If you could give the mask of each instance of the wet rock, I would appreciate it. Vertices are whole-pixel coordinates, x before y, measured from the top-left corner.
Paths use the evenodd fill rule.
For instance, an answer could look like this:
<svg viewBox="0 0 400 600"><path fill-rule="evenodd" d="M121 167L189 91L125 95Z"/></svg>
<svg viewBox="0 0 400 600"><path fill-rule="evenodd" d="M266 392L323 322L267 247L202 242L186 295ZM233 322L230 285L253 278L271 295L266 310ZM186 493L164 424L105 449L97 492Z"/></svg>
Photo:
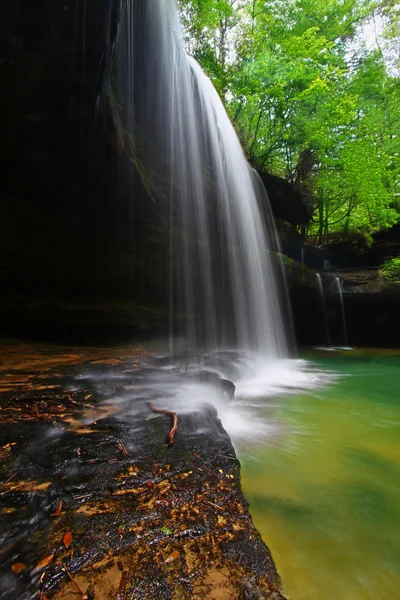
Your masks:
<svg viewBox="0 0 400 600"><path fill-rule="evenodd" d="M229 380L224 379L220 379L217 383L218 387L220 387L222 390L225 396L231 400L234 396L236 388L236 386Z"/></svg>
<svg viewBox="0 0 400 600"><path fill-rule="evenodd" d="M205 404L192 411L178 414L179 423L174 446L169 448L164 443L171 424L170 415L153 413L143 397L129 400L129 383L125 389L126 397L115 414L98 416L90 423L71 429L68 413L76 398L88 397L93 404L97 400L83 388L88 381L80 377L80 366L66 368L69 385L74 372L77 389L71 396L51 387L46 394L46 413L33 393L27 405L25 395L12 394L4 404L14 434L20 429L24 442L11 447L2 468L2 510L0 514L0 567L2 578L1 598L31 599L42 591L49 600L63 600L76 594L77 585L91 598L181 599L226 597L230 599L265 598L281 599L279 579L270 554L253 525L240 489L240 466L227 433L223 430L214 406ZM22 562L26 567L22 573L14 573L11 565ZM24 425L23 410L32 421L28 430ZM113 389L114 383L105 377L101 385ZM0 425L0 437L7 429Z"/></svg>
<svg viewBox="0 0 400 600"><path fill-rule="evenodd" d="M272 210L275 216L283 220L296 225L307 225L311 217L310 213L300 192L286 180L277 176L268 173L264 171L258 171L259 175L265 187Z"/></svg>
<svg viewBox="0 0 400 600"><path fill-rule="evenodd" d="M283 596L277 591L273 592L266 591L260 588L257 584L255 578L250 578L249 581L245 582L242 589L241 593L239 597L240 600L285 600Z"/></svg>
<svg viewBox="0 0 400 600"><path fill-rule="evenodd" d="M190 378L202 383L206 383L210 385L216 389L222 392L222 395L228 400L232 400L234 396L236 387L233 382L227 379L221 378L217 373L210 371L203 371L203 372L192 374Z"/></svg>

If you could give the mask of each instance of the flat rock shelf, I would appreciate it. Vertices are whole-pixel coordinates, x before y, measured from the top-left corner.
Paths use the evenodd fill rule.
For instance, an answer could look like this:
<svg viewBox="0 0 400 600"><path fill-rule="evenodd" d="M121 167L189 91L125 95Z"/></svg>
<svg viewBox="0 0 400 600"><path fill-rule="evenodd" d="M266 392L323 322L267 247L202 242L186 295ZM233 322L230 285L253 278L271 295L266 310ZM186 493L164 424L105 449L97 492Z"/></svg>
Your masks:
<svg viewBox="0 0 400 600"><path fill-rule="evenodd" d="M146 397L134 401L134 417L106 402L111 397L127 399L130 386L138 382L152 366L151 353L142 350L58 349L49 347L2 343L3 360L0 369L0 450L1 454L0 489L0 598L76 600L180 599L195 598L242 600L258 599L283 600L279 578L269 551L254 527L240 485L240 466L229 438L211 405L178 416L179 425L172 448L165 444L172 425L171 415L153 413ZM162 409L162 398L151 401ZM207 428L199 427L206 416Z"/></svg>

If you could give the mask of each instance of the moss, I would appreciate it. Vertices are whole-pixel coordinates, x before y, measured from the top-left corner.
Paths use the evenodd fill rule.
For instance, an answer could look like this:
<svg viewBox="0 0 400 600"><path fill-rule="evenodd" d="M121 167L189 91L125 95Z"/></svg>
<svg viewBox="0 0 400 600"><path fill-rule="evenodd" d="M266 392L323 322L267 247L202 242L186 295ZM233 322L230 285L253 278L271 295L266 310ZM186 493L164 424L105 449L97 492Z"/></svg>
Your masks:
<svg viewBox="0 0 400 600"><path fill-rule="evenodd" d="M275 252L270 253L275 269L279 269L283 266L288 287L291 287L295 285L306 284L315 285L315 273L302 263L295 260L286 255Z"/></svg>
<svg viewBox="0 0 400 600"><path fill-rule="evenodd" d="M400 257L396 257L389 260L385 262L383 266L380 270L380 276L385 280L397 285L400 285Z"/></svg>

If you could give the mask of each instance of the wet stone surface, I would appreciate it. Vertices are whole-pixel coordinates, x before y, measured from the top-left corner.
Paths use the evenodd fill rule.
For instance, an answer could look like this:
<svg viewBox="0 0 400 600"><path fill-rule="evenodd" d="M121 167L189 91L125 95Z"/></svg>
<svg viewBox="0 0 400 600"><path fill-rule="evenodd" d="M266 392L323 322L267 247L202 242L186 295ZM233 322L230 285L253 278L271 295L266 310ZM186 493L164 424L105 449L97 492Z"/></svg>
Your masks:
<svg viewBox="0 0 400 600"><path fill-rule="evenodd" d="M1 454L0 489L0 598L77 600L170 599L190 598L241 599L281 599L279 579L268 550L253 526L240 487L240 466L229 438L221 425L214 407L207 403L185 412L176 411L179 423L173 446L166 446L167 435L172 426L172 415L154 413L148 404L149 400L162 410L168 403L168 392L163 396L160 386L146 385L151 377L169 382L184 372L160 373L160 365L147 357L146 364L125 357L121 359L89 360L30 374L24 381L21 369L11 370L22 385L1 393L0 450ZM117 404L107 401L118 398Z"/></svg>

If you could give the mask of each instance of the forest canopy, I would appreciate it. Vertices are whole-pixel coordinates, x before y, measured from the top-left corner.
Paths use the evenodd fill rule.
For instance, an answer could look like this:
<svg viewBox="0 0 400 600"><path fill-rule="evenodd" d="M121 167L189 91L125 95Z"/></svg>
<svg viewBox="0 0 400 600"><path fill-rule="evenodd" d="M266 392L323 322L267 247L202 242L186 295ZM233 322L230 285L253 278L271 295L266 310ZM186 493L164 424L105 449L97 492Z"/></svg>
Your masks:
<svg viewBox="0 0 400 600"><path fill-rule="evenodd" d="M373 1L368 0L179 0L187 50L201 65L216 87L235 126L249 160L256 168L285 178L300 190L312 216L306 234L309 240L319 244L349 235L362 234L368 239L374 231L396 224L400 219L400 7L394 0Z"/></svg>

